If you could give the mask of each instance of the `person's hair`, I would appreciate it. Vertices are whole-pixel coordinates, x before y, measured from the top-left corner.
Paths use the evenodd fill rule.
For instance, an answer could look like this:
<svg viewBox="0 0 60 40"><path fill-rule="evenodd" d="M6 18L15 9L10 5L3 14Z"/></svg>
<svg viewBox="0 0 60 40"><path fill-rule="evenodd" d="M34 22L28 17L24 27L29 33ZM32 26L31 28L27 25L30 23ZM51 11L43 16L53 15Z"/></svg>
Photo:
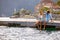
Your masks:
<svg viewBox="0 0 60 40"><path fill-rule="evenodd" d="M47 13L50 13L50 11L47 11Z"/></svg>
<svg viewBox="0 0 60 40"><path fill-rule="evenodd" d="M43 11L41 9L40 11L40 15L43 15Z"/></svg>

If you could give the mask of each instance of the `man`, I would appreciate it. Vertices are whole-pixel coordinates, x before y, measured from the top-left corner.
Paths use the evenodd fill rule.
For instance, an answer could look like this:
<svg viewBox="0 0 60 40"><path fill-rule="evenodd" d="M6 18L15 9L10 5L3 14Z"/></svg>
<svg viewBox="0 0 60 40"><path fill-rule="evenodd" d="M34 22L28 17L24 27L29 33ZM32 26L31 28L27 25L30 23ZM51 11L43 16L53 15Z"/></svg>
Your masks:
<svg viewBox="0 0 60 40"><path fill-rule="evenodd" d="M46 26L46 22L49 22L51 20L52 23L52 14L49 12L51 11L47 11L47 13L45 15L44 27L44 30Z"/></svg>

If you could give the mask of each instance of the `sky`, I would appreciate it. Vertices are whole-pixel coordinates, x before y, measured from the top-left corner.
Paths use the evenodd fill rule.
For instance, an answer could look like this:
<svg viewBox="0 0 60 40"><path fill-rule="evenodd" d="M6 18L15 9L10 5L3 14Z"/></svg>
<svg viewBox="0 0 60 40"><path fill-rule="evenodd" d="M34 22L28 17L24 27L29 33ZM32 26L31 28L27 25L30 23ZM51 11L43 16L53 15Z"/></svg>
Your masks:
<svg viewBox="0 0 60 40"><path fill-rule="evenodd" d="M18 10L17 11L21 9L22 8L23 8L34 11L34 8L36 4L40 2L40 0L0 0L0 16L11 16L13 13L14 9Z"/></svg>

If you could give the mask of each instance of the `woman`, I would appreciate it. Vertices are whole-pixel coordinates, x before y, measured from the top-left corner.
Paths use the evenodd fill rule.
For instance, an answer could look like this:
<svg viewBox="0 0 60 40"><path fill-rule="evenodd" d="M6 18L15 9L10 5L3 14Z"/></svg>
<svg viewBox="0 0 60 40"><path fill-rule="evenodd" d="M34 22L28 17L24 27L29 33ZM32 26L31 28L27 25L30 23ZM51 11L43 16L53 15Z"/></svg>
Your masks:
<svg viewBox="0 0 60 40"><path fill-rule="evenodd" d="M38 16L38 20L37 25L39 30L40 29L41 31L42 26L42 22L44 18L43 16L44 16L42 9L41 9ZM39 26L39 25L40 25L41 26Z"/></svg>

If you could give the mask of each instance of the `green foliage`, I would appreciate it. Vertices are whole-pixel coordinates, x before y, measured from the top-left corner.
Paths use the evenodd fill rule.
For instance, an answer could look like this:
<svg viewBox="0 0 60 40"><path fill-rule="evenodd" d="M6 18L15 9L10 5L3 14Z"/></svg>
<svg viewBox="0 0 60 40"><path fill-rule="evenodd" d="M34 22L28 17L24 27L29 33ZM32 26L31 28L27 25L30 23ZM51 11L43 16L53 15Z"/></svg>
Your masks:
<svg viewBox="0 0 60 40"><path fill-rule="evenodd" d="M46 11L51 9L50 8L44 7L40 9L44 10L42 11Z"/></svg>
<svg viewBox="0 0 60 40"><path fill-rule="evenodd" d="M14 12L13 16L14 15L19 15L17 16L24 15L30 15L31 11L32 10L21 9L17 12Z"/></svg>
<svg viewBox="0 0 60 40"><path fill-rule="evenodd" d="M44 8L45 11L49 10L49 8L45 7Z"/></svg>
<svg viewBox="0 0 60 40"><path fill-rule="evenodd" d="M60 11L55 11L54 14L60 14Z"/></svg>
<svg viewBox="0 0 60 40"><path fill-rule="evenodd" d="M60 7L60 0L58 0L57 2L57 6L58 4Z"/></svg>
<svg viewBox="0 0 60 40"><path fill-rule="evenodd" d="M26 10L21 10L20 12L22 13L26 13Z"/></svg>
<svg viewBox="0 0 60 40"><path fill-rule="evenodd" d="M29 15L31 12L32 11L24 9L22 10L21 8L20 13L20 14Z"/></svg>
<svg viewBox="0 0 60 40"><path fill-rule="evenodd" d="M17 12L12 15L20 15L19 12Z"/></svg>
<svg viewBox="0 0 60 40"><path fill-rule="evenodd" d="M32 12L30 10L26 10L25 16L26 15L28 15Z"/></svg>

